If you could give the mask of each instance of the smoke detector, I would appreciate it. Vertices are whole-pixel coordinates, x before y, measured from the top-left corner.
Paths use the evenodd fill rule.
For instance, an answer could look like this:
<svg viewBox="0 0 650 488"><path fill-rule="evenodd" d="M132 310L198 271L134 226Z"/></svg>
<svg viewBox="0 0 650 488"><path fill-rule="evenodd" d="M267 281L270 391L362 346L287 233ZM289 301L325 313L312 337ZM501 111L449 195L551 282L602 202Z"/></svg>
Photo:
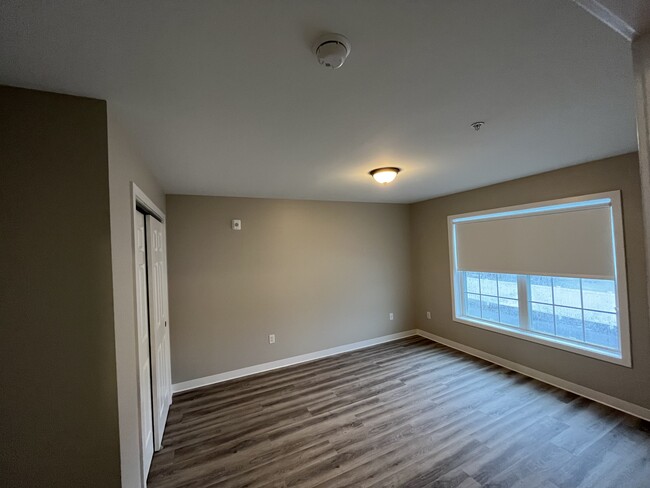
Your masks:
<svg viewBox="0 0 650 488"><path fill-rule="evenodd" d="M351 50L350 42L345 36L338 34L327 34L318 39L314 46L313 50L317 57L319 63L324 66L333 69L338 69L343 65Z"/></svg>

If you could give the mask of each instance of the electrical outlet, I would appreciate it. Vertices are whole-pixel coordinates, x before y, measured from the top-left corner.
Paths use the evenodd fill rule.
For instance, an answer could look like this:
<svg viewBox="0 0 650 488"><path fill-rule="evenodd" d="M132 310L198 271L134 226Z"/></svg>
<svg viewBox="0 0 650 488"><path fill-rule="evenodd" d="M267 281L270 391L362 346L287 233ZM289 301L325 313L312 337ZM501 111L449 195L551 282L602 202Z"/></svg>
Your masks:
<svg viewBox="0 0 650 488"><path fill-rule="evenodd" d="M236 230L238 231L242 229L242 223L240 219L233 219L231 222L231 226L232 230Z"/></svg>
<svg viewBox="0 0 650 488"><path fill-rule="evenodd" d="M393 313L389 313L389 320L392 320L390 321L394 320L394 315Z"/></svg>
<svg viewBox="0 0 650 488"><path fill-rule="evenodd" d="M431 317L431 313L432 312L428 311L426 313L427 320L428 318L430 321Z"/></svg>
<svg viewBox="0 0 650 488"><path fill-rule="evenodd" d="M276 342L276 338L275 334L270 334L269 337L269 344L274 344Z"/></svg>

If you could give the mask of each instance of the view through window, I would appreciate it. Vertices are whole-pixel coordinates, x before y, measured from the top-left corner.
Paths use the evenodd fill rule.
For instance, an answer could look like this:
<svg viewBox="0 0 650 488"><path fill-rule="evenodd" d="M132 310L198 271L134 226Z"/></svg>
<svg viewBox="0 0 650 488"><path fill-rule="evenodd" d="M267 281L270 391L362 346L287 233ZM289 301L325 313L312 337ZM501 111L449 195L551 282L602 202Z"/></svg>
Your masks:
<svg viewBox="0 0 650 488"><path fill-rule="evenodd" d="M611 280L469 272L463 272L463 295L464 316L478 318L508 326L522 329L549 336L556 336L564 339L615 351L620 351L616 306L615 282ZM519 292L520 287L523 292L521 297Z"/></svg>
<svg viewBox="0 0 650 488"><path fill-rule="evenodd" d="M461 322L629 366L629 329L620 197L618 191L453 216L449 217L450 253L452 272L454 319Z"/></svg>

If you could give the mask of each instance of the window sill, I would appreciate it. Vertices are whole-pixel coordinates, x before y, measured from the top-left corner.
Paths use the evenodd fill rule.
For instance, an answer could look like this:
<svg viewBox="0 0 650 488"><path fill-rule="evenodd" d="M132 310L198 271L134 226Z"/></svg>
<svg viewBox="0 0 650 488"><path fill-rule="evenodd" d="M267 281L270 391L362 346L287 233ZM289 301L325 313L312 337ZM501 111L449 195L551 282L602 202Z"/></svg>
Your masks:
<svg viewBox="0 0 650 488"><path fill-rule="evenodd" d="M499 324L471 318L463 317L458 317L454 315L453 320L456 322L490 331L510 336L562 350L604 361L627 367L631 367L631 361L628 353L617 354L616 352L610 352L589 347L563 340L559 338L545 336L531 331L524 330L520 330Z"/></svg>

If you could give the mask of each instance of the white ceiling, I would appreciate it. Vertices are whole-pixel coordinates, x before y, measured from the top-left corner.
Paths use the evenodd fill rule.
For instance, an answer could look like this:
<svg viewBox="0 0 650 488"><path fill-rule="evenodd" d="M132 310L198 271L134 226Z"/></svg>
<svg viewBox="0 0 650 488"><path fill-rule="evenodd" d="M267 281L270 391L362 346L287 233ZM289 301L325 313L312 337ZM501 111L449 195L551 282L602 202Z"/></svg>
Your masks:
<svg viewBox="0 0 650 488"><path fill-rule="evenodd" d="M646 0L573 0L578 4L625 37L629 39L633 39L639 36L650 32L650 1Z"/></svg>
<svg viewBox="0 0 650 488"><path fill-rule="evenodd" d="M0 4L0 83L104 98L168 193L175 193L389 202L411 202L595 159L636 150L634 91L629 43L570 0L324 0L62 1L53 2L4 0ZM312 40L327 31L339 32L350 38L353 50L346 64L336 72L319 66L310 50ZM397 165L404 170L393 184L384 188L374 183L366 172L380 165ZM474 132L469 123L479 120L487 122L481 132Z"/></svg>

